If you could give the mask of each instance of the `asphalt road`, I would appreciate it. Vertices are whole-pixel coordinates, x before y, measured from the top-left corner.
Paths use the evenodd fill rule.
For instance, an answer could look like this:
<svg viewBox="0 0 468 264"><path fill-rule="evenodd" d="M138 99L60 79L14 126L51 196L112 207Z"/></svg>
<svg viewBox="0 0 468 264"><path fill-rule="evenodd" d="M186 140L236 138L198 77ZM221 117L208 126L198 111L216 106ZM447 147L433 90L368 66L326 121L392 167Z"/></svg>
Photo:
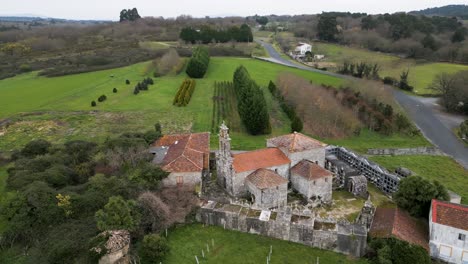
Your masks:
<svg viewBox="0 0 468 264"><path fill-rule="evenodd" d="M416 96L409 95L399 90L394 89L394 96L396 100L407 112L410 117L418 127L426 138L448 155L451 156L466 169L468 169L468 148L461 142L458 139L450 129L443 124L443 120L441 115L436 113L436 108L424 103L424 98ZM321 71L307 66L299 65L281 57L279 53L275 50L271 44L262 41L258 41L267 51L270 57L271 58L260 58L271 62L305 70L316 72L340 78L353 79L353 77L325 71Z"/></svg>

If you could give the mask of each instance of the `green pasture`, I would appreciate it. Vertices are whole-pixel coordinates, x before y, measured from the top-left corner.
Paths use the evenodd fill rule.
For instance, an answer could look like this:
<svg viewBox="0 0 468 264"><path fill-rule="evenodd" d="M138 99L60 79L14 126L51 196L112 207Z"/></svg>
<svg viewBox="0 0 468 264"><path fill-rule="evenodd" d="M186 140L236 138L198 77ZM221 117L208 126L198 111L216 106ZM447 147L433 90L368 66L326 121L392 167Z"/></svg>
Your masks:
<svg viewBox="0 0 468 264"><path fill-rule="evenodd" d="M412 59L403 59L397 56L351 47L333 44L319 42L315 42L313 48L315 53L326 55L326 62L331 62L336 63L336 67L339 67L344 61L359 62L378 63L381 67L380 77L390 76L398 79L402 71L409 69L409 81L410 85L415 86L415 94L427 95L434 94L434 92L428 88L433 81L437 74L445 72L448 73L455 73L464 70L468 70L468 65L464 65L447 63L422 63Z"/></svg>
<svg viewBox="0 0 468 264"><path fill-rule="evenodd" d="M468 189L466 188L468 185L468 171L458 164L452 158L444 156L432 156L413 155L409 156L372 156L369 158L390 170L393 170L398 167L406 167L418 175L429 180L437 180L450 190L462 196L462 203L466 204L468 201Z"/></svg>
<svg viewBox="0 0 468 264"><path fill-rule="evenodd" d="M197 224L175 228L172 232L169 232L168 240L170 248L170 252L164 263L172 264L185 263L196 263L195 256L197 256L201 264L218 263L238 263L249 264L266 263L266 259L272 246L271 264L282 263L301 263L308 264L317 263L317 257L321 264L352 263L369 263L364 259L354 259L348 256L333 252L310 247L303 245L256 235L226 230L222 228L210 226L205 227L201 225ZM204 259L202 256L202 249L206 255ZM207 243L209 247L209 254L207 251Z"/></svg>

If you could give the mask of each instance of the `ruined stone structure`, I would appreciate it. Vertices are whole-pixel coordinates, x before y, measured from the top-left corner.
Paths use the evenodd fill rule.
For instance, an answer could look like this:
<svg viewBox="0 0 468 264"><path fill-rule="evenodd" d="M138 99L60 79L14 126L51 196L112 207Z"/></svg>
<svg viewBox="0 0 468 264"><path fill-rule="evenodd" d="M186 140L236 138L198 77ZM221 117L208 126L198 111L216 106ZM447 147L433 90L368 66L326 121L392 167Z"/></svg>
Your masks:
<svg viewBox="0 0 468 264"><path fill-rule="evenodd" d="M105 231L98 235L108 238L104 245L106 252L99 260L99 264L126 264L130 263L130 259L128 254L130 245L130 233L126 230L114 230L110 231ZM101 247L97 247L92 249L98 253L101 253Z"/></svg>
<svg viewBox="0 0 468 264"><path fill-rule="evenodd" d="M289 210L267 211L260 211L238 205L228 204L221 204L211 201L209 201L202 205L197 215L197 219L203 223L209 225L214 225L223 227L227 229L256 234L299 243L313 247L330 250L358 257L361 257L365 252L367 244L367 228L365 224L358 223L340 222L330 219L321 219L313 216L310 212L307 214L296 212Z"/></svg>
<svg viewBox="0 0 468 264"><path fill-rule="evenodd" d="M349 177L349 179L347 187L349 192L356 196L365 197L367 197L368 193L367 188L367 179L363 176L351 176L353 177Z"/></svg>
<svg viewBox="0 0 468 264"><path fill-rule="evenodd" d="M257 207L266 209L271 208L276 208L286 206L287 202L288 180L280 176L274 172L270 170L264 169L259 169L249 175L246 179L246 183L248 191L253 195L252 199L254 203Z"/></svg>
<svg viewBox="0 0 468 264"><path fill-rule="evenodd" d="M330 203L332 200L332 188L333 174L329 171L321 167L314 162L307 160L302 160L294 166L291 170L291 179L292 187L307 198L307 199L311 199L313 203L317 202L324 203Z"/></svg>
<svg viewBox="0 0 468 264"><path fill-rule="evenodd" d="M398 185L401 179L399 175L392 174L385 169L363 157L356 154L342 147L327 147L327 154L326 158L327 162L326 167L333 167L334 162L337 160L343 161L345 163L350 167L354 169L361 175L365 176L369 182L373 183L374 185L386 194L389 195L393 194L394 192L398 190Z"/></svg>

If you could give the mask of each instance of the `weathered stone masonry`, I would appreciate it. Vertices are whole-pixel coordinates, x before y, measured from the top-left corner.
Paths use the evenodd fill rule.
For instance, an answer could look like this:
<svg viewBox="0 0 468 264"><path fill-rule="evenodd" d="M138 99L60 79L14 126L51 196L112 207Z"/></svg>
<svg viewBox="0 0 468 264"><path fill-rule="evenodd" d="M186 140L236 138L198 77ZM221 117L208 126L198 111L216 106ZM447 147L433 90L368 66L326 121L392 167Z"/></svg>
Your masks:
<svg viewBox="0 0 468 264"><path fill-rule="evenodd" d="M367 242L367 228L365 224L352 224L345 222L338 222L331 220L320 219L316 218L312 215L297 214L297 212L288 212L287 210L275 211L265 211L271 213L269 219L260 220L261 211L251 209L242 206L230 204L222 204L211 201L204 204L199 211L197 215L198 220L204 224L220 226L230 230L234 230L261 235L294 242L310 246L360 257L365 253Z"/></svg>

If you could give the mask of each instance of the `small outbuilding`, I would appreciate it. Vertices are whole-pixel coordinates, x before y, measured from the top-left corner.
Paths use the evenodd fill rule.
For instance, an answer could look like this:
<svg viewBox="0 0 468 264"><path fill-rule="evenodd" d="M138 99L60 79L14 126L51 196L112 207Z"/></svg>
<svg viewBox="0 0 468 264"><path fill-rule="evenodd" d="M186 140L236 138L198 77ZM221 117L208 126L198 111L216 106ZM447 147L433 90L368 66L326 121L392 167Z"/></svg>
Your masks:
<svg viewBox="0 0 468 264"><path fill-rule="evenodd" d="M302 160L291 169L291 179L292 187L307 198L314 201L318 201L328 203L332 201L332 187L333 173L321 167L317 163L307 160Z"/></svg>
<svg viewBox="0 0 468 264"><path fill-rule="evenodd" d="M286 205L287 201L288 180L282 177L273 171L266 169L258 169L246 177L246 185L248 192L252 195L253 203L257 206L265 209L278 207Z"/></svg>

